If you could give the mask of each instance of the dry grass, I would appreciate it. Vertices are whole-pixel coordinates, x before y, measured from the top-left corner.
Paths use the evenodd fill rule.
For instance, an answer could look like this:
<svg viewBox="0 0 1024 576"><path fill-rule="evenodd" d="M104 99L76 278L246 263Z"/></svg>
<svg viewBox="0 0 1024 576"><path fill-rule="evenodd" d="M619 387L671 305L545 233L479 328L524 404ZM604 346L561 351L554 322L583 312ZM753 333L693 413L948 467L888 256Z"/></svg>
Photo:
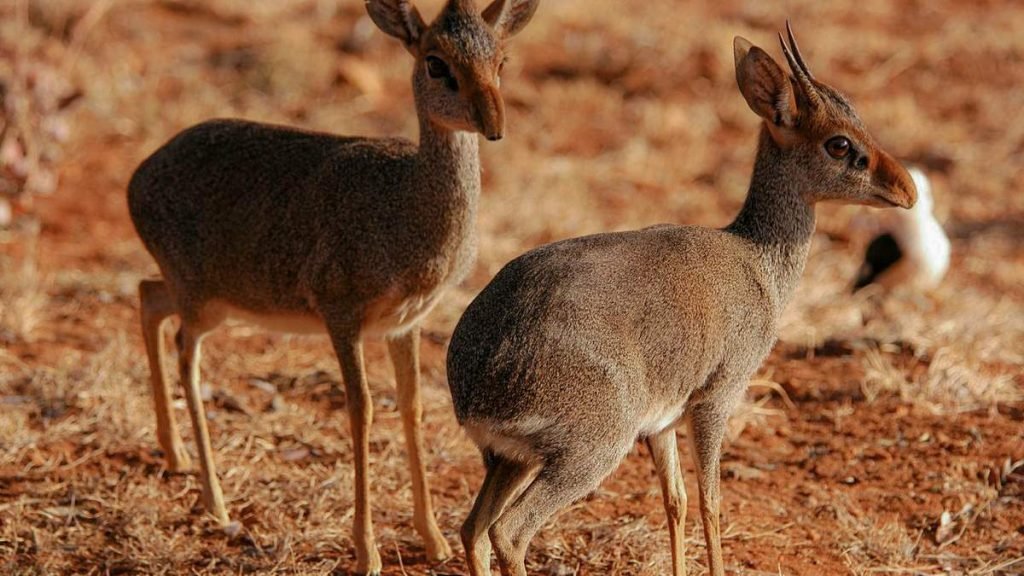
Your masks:
<svg viewBox="0 0 1024 576"><path fill-rule="evenodd" d="M926 570L931 567L919 565L916 561L918 543L908 532L902 523L897 520L885 520L865 515L862 511L851 510L847 505L837 504L833 509L843 533L839 540L844 544L842 552L849 566L858 574L887 573L912 573Z"/></svg>
<svg viewBox="0 0 1024 576"><path fill-rule="evenodd" d="M32 340L34 330L42 319L44 308L48 303L41 274L38 267L36 249L38 230L20 232L17 236L24 249L20 255L0 255L0 342L7 344L19 341L28 342Z"/></svg>
<svg viewBox="0 0 1024 576"><path fill-rule="evenodd" d="M666 221L722 226L741 203L753 156L755 120L735 90L729 41L739 33L775 52L773 33L789 15L819 76L847 91L889 151L925 166L935 185L939 213L954 241L953 267L945 284L931 294L846 294L864 244L870 211L823 205L807 275L784 320L781 351L754 383L749 400L734 420L725 463L725 531L729 571L742 574L905 573L1013 574L1022 571L1022 470L1003 463L1021 461L1020 411L1024 396L1024 296L1022 122L1024 67L1024 10L1015 4L969 5L948 0L910 9L882 0L846 5L800 1L782 7L748 3L648 2L640 9L610 0L545 2L537 18L514 44L504 87L510 115L507 141L482 147L484 175L478 269L427 320L423 359L430 467L443 531L454 536L481 478L478 455L452 418L441 361L448 335L467 303L506 261L538 243L599 231L628 229ZM29 34L11 32L19 23L0 5L0 81L11 79L15 61L4 43L16 37L85 95L67 114L69 140L50 153L61 175L55 196L36 203L41 232L19 225L0 234L0 560L4 573L344 573L351 564L351 452L336 362L325 338L274 336L243 325L219 330L204 345L210 423L229 509L246 528L231 538L199 512L195 477L166 474L156 444L136 313L135 282L156 270L127 222L122 191L134 165L179 129L212 116L238 116L346 133L415 136L406 54L366 23L361 2L193 0L31 1ZM641 447L599 491L544 529L531 550L530 569L543 574L662 574L670 563L657 480ZM376 526L387 574L462 574L461 561L430 567L410 526L411 497L390 369L380 343L367 344L368 372L378 418L372 436ZM690 471L689 568L699 574L704 555ZM934 536L943 511L955 515L969 505L962 536L941 546ZM420 1L429 16L442 2Z"/></svg>
<svg viewBox="0 0 1024 576"><path fill-rule="evenodd" d="M75 18L69 10L53 10L55 4L48 4L44 7L22 0L0 7L0 112L0 226L9 226L12 214L10 199L31 206L31 195L52 193L58 185L57 165L61 158L64 146L70 137L69 108L82 96L71 76L71 69L85 29L92 20L87 11L82 23L86 26L76 26L71 23ZM59 22L47 17L51 12L64 14ZM70 42L67 46L60 38L66 34Z"/></svg>

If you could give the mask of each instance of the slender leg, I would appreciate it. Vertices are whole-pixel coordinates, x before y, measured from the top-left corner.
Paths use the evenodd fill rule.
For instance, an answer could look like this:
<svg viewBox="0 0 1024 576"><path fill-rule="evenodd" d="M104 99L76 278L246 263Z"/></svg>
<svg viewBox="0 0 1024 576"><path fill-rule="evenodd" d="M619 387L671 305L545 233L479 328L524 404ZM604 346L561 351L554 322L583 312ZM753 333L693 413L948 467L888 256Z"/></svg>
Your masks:
<svg viewBox="0 0 1024 576"><path fill-rule="evenodd" d="M651 453L660 482L669 528L674 576L686 576L684 539L685 535L685 520L687 501L683 476L679 460L675 429L671 428L647 439L647 443Z"/></svg>
<svg viewBox="0 0 1024 576"><path fill-rule="evenodd" d="M720 461L722 442L726 429L726 423L734 402L705 402L689 408L689 436L692 454L696 465L700 499L700 512L704 529L709 565L709 571L712 576L724 576L724 566L722 554L720 526Z"/></svg>
<svg viewBox="0 0 1024 576"><path fill-rule="evenodd" d="M527 576L525 561L527 549L530 541L543 524L559 510L585 496L599 485L602 479L612 471L629 447L615 453L594 450L578 451L567 457L561 457L546 463L523 493L504 511L490 529L489 534L503 576Z"/></svg>
<svg viewBox="0 0 1024 576"><path fill-rule="evenodd" d="M176 339L179 352L179 363L181 379L185 389L187 403L195 435L200 463L200 472L202 488L202 500L205 508L222 525L226 526L230 522L224 504L222 491L217 477L213 455L200 388L200 345L203 333L197 330L183 317L182 324Z"/></svg>
<svg viewBox="0 0 1024 576"><path fill-rule="evenodd" d="M528 479L535 466L504 459L500 456L492 455L485 459L487 473L472 510L462 526L461 537L467 556L467 562L471 576L491 576L490 563L491 543L487 532L504 510L510 500Z"/></svg>
<svg viewBox="0 0 1024 576"><path fill-rule="evenodd" d="M168 318L177 312L166 284L163 280L142 280L139 285L142 330L151 376L151 388L155 407L158 442L164 452L168 469L173 472L182 472L191 468L191 460L183 444L177 425L172 403L173 399L168 385L163 361L166 356L166 351L161 329Z"/></svg>
<svg viewBox="0 0 1024 576"><path fill-rule="evenodd" d="M420 392L419 357L420 329L416 327L406 334L388 340L389 350L395 368L398 403L402 418L408 453L408 460L410 469L414 504L414 526L424 540L428 558L432 561L440 561L450 557L452 552L436 523L423 458L423 440L421 427L422 409Z"/></svg>
<svg viewBox="0 0 1024 576"><path fill-rule="evenodd" d="M354 450L355 484L355 506L353 538L357 557L357 573L376 576L380 574L383 565L376 547L372 522L370 494L368 482L369 462L369 433L373 418L373 408L364 372L362 345L358 335L345 332L332 332L332 340L341 366L346 392L346 401L349 413Z"/></svg>

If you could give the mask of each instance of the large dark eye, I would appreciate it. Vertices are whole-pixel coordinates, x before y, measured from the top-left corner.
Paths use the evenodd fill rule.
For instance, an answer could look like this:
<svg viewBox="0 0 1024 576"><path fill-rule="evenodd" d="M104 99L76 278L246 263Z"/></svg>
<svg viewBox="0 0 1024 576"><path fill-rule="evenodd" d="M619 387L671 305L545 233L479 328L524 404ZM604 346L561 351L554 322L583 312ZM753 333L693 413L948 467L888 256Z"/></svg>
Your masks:
<svg viewBox="0 0 1024 576"><path fill-rule="evenodd" d="M825 148L830 156L836 159L843 159L847 157L851 149L851 144L849 139L843 136L837 136L828 140L825 144Z"/></svg>
<svg viewBox="0 0 1024 576"><path fill-rule="evenodd" d="M447 64L439 58L434 56L429 56L425 58L428 74L431 78L444 80L447 87L453 91L458 91L458 83Z"/></svg>
<svg viewBox="0 0 1024 576"><path fill-rule="evenodd" d="M438 57L432 56L427 56L426 61L428 74L431 78L440 79L450 76L450 71L446 63Z"/></svg>

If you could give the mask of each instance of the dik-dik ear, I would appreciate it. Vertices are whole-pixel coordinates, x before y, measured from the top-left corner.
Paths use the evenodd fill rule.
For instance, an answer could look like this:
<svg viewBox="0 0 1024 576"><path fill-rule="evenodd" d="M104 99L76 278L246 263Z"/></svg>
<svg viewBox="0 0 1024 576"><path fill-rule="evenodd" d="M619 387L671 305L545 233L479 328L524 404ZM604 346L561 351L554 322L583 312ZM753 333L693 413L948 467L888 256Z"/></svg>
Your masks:
<svg viewBox="0 0 1024 576"><path fill-rule="evenodd" d="M796 126L798 110L793 87L788 75L766 52L738 35L734 40L734 50L737 82L740 90L751 109L774 126L791 129Z"/></svg>
<svg viewBox="0 0 1024 576"><path fill-rule="evenodd" d="M511 37L521 31L532 18L539 4L539 0L494 0L482 13L483 18L494 30L496 35L503 39Z"/></svg>
<svg viewBox="0 0 1024 576"><path fill-rule="evenodd" d="M410 0L365 0L366 7L369 15L376 25L385 33L401 40L409 51L415 53L420 38L427 26L415 6L413 6Z"/></svg>

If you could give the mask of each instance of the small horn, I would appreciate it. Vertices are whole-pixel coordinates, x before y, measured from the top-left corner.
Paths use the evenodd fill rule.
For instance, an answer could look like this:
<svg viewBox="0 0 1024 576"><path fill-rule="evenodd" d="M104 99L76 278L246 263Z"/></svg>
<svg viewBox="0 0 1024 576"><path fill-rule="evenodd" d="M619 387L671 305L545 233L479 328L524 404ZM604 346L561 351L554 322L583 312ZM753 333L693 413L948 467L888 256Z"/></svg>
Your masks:
<svg viewBox="0 0 1024 576"><path fill-rule="evenodd" d="M809 79L813 80L814 78L803 58L797 42L793 33L789 19L786 22L786 28L790 46L792 47L794 56L801 69L807 77Z"/></svg>
<svg viewBox="0 0 1024 576"><path fill-rule="evenodd" d="M793 46L792 53L781 33L779 33L779 38L782 49L792 72L808 101L813 107L817 107L821 102L820 97L809 73L797 47L788 20L787 22L787 32L789 33L790 41Z"/></svg>

